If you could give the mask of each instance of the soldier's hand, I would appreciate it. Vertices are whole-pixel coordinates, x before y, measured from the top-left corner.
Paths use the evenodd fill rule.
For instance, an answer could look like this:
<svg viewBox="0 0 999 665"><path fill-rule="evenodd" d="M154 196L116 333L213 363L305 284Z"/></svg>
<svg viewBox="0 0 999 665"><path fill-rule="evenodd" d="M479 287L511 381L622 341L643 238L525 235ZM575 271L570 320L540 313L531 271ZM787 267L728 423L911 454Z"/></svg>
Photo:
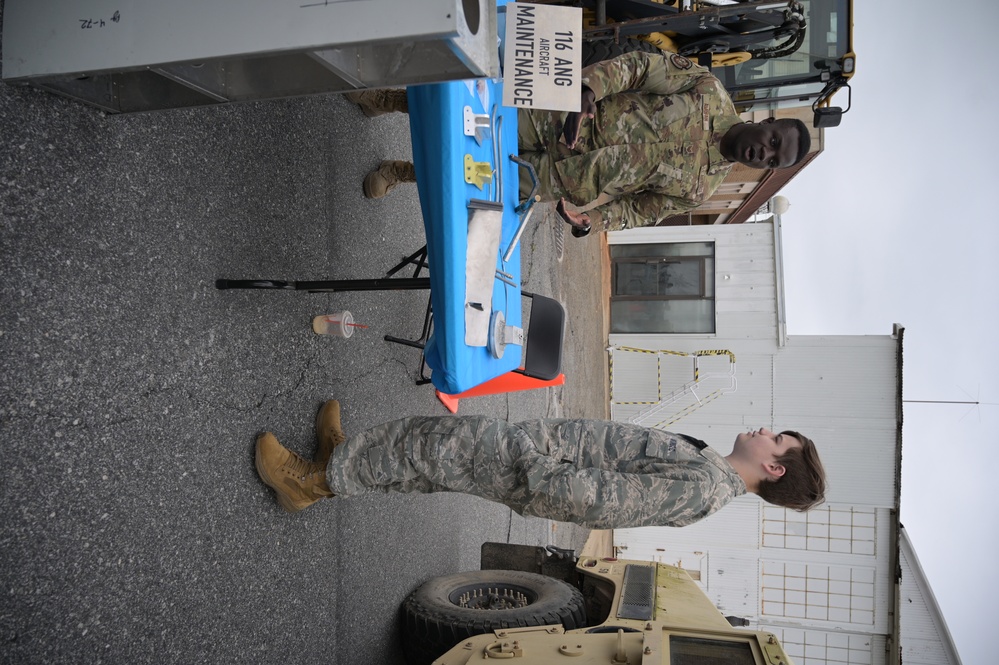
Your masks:
<svg viewBox="0 0 999 665"><path fill-rule="evenodd" d="M580 112L571 112L567 115L563 129L563 135L566 144L570 149L574 148L579 137L581 126L584 118L593 118L596 110L595 99L595 93L590 89L584 86L581 95L581 99Z"/></svg>
<svg viewBox="0 0 999 665"><path fill-rule="evenodd" d="M572 235L575 237L581 237L587 235L591 228L590 220L589 216L584 213L575 212L571 211L566 208L566 201L564 197L559 199L559 202L556 207L557 214L567 223L572 227Z"/></svg>

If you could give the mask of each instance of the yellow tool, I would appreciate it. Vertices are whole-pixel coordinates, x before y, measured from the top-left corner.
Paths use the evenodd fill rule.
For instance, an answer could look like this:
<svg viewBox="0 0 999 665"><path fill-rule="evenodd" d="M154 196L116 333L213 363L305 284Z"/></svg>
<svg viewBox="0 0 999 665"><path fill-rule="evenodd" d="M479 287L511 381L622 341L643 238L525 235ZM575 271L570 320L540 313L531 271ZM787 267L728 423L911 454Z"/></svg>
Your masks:
<svg viewBox="0 0 999 665"><path fill-rule="evenodd" d="M475 185L482 191L484 184L492 181L492 168L490 162L475 162L471 154L466 154L464 158L464 178L467 183Z"/></svg>

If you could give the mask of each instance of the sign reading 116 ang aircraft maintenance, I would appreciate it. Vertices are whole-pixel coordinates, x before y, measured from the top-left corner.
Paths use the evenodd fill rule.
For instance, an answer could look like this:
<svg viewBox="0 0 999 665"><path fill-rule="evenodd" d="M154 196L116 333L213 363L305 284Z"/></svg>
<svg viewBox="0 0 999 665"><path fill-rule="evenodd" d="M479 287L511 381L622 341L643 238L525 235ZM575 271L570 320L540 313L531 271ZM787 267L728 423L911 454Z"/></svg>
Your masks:
<svg viewBox="0 0 999 665"><path fill-rule="evenodd" d="M503 105L520 108L579 112L580 107L581 87L580 72L582 37L581 9L577 8L511 2L506 5L506 28L504 46Z"/></svg>

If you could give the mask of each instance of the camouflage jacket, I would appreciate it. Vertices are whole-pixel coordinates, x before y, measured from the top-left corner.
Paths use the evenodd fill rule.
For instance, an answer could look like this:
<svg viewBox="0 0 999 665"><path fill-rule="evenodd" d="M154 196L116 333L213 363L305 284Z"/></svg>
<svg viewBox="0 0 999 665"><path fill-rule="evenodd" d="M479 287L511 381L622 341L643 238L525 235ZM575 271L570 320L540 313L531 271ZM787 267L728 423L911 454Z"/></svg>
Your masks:
<svg viewBox="0 0 999 665"><path fill-rule="evenodd" d="M521 513L584 525L593 528L622 528L644 526L687 526L705 518L747 491L745 484L733 467L718 453L700 440L684 435L612 421L555 419L518 423L543 455L524 465L531 500L520 509Z"/></svg>
<svg viewBox="0 0 999 665"><path fill-rule="evenodd" d="M575 205L586 205L605 192L614 199L589 211L594 228L612 230L651 225L675 213L695 208L714 193L733 165L719 153L720 140L730 127L741 122L722 83L704 68L679 55L634 52L584 68L581 81L596 94L597 108L594 119L584 119L575 154L556 161L556 168L564 188Z"/></svg>

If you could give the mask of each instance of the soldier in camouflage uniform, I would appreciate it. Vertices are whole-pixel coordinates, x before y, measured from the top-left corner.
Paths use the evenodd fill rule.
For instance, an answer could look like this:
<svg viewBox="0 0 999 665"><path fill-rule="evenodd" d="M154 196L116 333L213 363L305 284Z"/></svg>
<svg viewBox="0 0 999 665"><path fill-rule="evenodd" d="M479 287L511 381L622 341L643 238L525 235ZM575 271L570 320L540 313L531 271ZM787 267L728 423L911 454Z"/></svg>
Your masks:
<svg viewBox="0 0 999 665"><path fill-rule="evenodd" d="M713 194L736 161L755 168L789 167L801 160L811 147L807 127L799 121L786 119L755 124L742 122L721 82L704 68L679 55L633 52L586 67L582 72L583 94L580 114L518 109L519 153L537 169L542 200L561 202L557 212L575 229L616 230L654 224L668 216L697 207ZM385 162L365 178L365 196L381 197L399 182L415 181L415 173L408 162ZM349 96L370 116L392 111L409 111L404 97L398 90L355 93ZM566 210L564 200L585 207L603 194L612 199L582 214ZM524 198L531 189L527 174L521 169L521 193Z"/></svg>
<svg viewBox="0 0 999 665"><path fill-rule="evenodd" d="M584 206L606 193L614 199L587 212L590 222L597 228L613 230L649 225L675 212L692 209L711 196L729 172L733 163L720 153L721 139L731 127L742 123L724 87L708 70L679 55L635 52L585 68L582 77L584 92L581 116L591 116L593 120L581 122L574 138L566 134L565 143L560 140L578 115L547 112L518 113L521 156L535 164L540 180L549 184L548 200L564 198L577 205ZM592 90L592 97L587 100L586 89Z"/></svg>
<svg viewBox="0 0 999 665"><path fill-rule="evenodd" d="M513 424L485 417L414 417L386 423L346 440L339 426L339 405L333 400L324 405L317 420L319 447L315 461L309 462L281 446L273 434L265 433L257 440L256 465L262 479L277 492L279 503L290 512L296 512L324 497L396 492L403 493L462 492L504 504L518 513L599 528L650 526L686 526L711 514L748 490L765 497L761 484L779 485L789 472L806 481L807 490L795 489L777 502L802 510L823 501L824 475L811 441L797 433L774 434L763 430L738 435L733 453L725 458L700 441L687 436L621 423L592 420L536 420ZM789 458L805 456L815 459L802 465ZM809 481L809 466L819 474ZM329 415L335 404L335 423Z"/></svg>

